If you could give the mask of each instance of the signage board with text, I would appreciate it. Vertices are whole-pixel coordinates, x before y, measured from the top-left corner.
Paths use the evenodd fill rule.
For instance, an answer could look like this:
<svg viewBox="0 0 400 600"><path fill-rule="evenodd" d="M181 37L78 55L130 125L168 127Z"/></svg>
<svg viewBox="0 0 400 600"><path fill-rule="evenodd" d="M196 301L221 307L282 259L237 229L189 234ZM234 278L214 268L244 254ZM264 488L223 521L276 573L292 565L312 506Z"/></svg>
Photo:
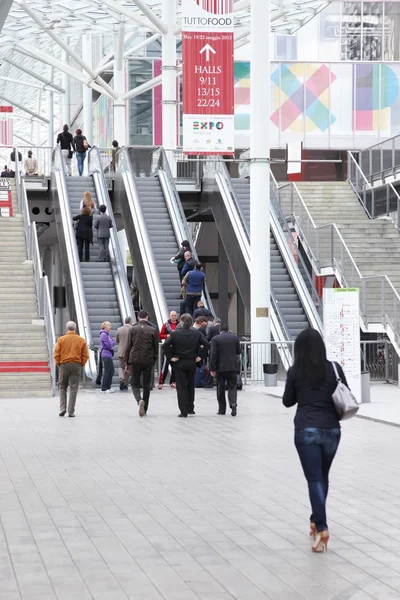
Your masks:
<svg viewBox="0 0 400 600"><path fill-rule="evenodd" d="M361 403L361 362L360 339L360 328L359 317L360 313L358 288L335 288L329 289L325 288L323 295L324 317L324 335L328 359L339 363L343 369L350 388L357 400Z"/></svg>
<svg viewBox="0 0 400 600"><path fill-rule="evenodd" d="M233 0L183 0L182 8L183 18L182 43L183 61L183 144L185 153L194 154L233 154L234 150L234 46L233 23Z"/></svg>

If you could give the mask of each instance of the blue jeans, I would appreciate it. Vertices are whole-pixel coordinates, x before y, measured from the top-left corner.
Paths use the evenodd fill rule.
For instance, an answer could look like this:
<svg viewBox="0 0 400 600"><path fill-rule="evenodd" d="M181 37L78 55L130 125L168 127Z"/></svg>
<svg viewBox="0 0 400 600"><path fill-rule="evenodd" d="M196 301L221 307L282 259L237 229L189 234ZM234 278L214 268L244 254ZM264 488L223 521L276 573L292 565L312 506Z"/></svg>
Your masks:
<svg viewBox="0 0 400 600"><path fill-rule="evenodd" d="M77 162L78 171L80 176L82 176L84 167L84 163L86 156L86 152L76 152Z"/></svg>
<svg viewBox="0 0 400 600"><path fill-rule="evenodd" d="M326 503L329 487L329 472L339 444L341 435L340 429L332 429L328 430L315 428L307 428L300 430L295 430L295 444L308 485L312 512L310 521L315 524L318 532L328 530L326 514Z"/></svg>

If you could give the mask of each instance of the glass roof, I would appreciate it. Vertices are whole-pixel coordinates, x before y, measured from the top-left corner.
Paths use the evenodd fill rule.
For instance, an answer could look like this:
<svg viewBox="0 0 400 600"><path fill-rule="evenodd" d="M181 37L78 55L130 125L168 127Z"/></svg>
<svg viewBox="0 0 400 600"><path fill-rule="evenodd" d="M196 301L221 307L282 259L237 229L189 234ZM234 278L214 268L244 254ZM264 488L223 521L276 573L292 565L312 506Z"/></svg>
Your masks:
<svg viewBox="0 0 400 600"><path fill-rule="evenodd" d="M121 21L125 21L125 39L132 38L135 31L142 34L146 32L158 33L157 26L139 9L134 0L61 0L14 0L0 32L0 104L15 103L47 119L47 108L46 93L42 93L50 79L58 86L62 86L62 73L57 67L53 68L43 61L46 56L61 61L63 54L61 47L49 34L54 34L68 44L71 49L79 48L79 41L85 32L97 33L97 52L93 52L94 70L103 57L103 49L110 47L110 37ZM271 31L291 35L327 6L331 0L271 0ZM14 131L18 143L31 142L35 137L35 117L14 105ZM241 45L247 43L250 27L250 0L235 0L235 30ZM138 0L139 5L150 8L160 20L162 2L158 0ZM60 93L56 92L54 96L54 113L57 118L60 114ZM0 27L4 20L4 13L10 0L1 0L0 5ZM182 0L177 0L179 27ZM46 138L46 129L42 125L40 134L42 141ZM81 68L70 59L69 65L82 72ZM36 50L42 53L40 61L34 54ZM35 73L41 81L29 73ZM103 37L109 41L102 42Z"/></svg>

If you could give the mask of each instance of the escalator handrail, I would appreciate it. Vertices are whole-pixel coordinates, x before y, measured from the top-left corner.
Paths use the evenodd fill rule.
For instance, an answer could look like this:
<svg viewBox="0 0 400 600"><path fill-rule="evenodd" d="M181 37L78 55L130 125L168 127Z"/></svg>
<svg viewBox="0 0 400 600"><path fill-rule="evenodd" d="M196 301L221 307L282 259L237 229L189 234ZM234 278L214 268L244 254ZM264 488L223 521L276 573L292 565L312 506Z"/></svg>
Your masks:
<svg viewBox="0 0 400 600"><path fill-rule="evenodd" d="M249 232L245 225L245 220L232 188L229 184L230 177L227 168L226 170L220 169L215 172L215 178L226 210L231 223L235 232L236 238L250 274L251 272ZM271 304L273 308L271 311L271 332L275 340L281 340L292 341L287 325L279 308L279 305L271 288L270 292ZM292 361L290 350L288 355L288 345L280 347L280 357L287 371L291 365Z"/></svg>
<svg viewBox="0 0 400 600"><path fill-rule="evenodd" d="M97 375L97 370L89 317L81 272L75 233L72 223L72 217L68 200L68 194L61 147L58 145L53 152L52 160L55 179L58 193L60 210L69 268L71 275L71 282L75 305L77 322L79 333L85 340L88 346L89 354L89 359L85 367L85 372L88 378L94 381Z"/></svg>
<svg viewBox="0 0 400 600"><path fill-rule="evenodd" d="M88 167L89 173L93 178L97 196L99 200L99 205L104 204L107 208L107 213L111 218L113 226L110 230L110 263L115 285L116 293L121 315L123 323L128 316L136 321L135 314L126 274L124 268L124 262L118 238L118 232L105 178L101 163L99 151L96 146L92 146L89 152L88 159Z"/></svg>
<svg viewBox="0 0 400 600"><path fill-rule="evenodd" d="M322 304L316 289L308 273L308 271L299 251L297 249L297 255L309 280L313 295L311 296L303 277L296 262L289 246L289 242L285 234L289 233L293 242L293 246L297 247L293 238L289 226L286 232L281 223L282 223L277 214L277 210L281 207L276 202L271 202L270 210L271 218L271 230L292 281L311 327L323 334L323 328L321 316L322 312ZM317 308L315 302L320 306L321 315ZM271 190L273 198L274 192ZM282 212L281 217L284 217Z"/></svg>
<svg viewBox="0 0 400 600"><path fill-rule="evenodd" d="M182 240L190 240L190 234L182 204L174 182L167 157L164 148L160 147L160 160L157 171L164 194L175 235L177 239L178 248ZM206 307L215 315L212 302L207 285L205 285L204 298ZM192 253L194 258L198 261L198 256L193 244L192 246Z"/></svg>
<svg viewBox="0 0 400 600"><path fill-rule="evenodd" d="M157 266L155 261L149 236L141 205L134 172L129 154L128 149L124 147L119 150L118 172L121 172L127 196L127 200L136 229L140 254L142 258L147 281L149 286L155 312L154 318L160 329L169 317L169 313Z"/></svg>

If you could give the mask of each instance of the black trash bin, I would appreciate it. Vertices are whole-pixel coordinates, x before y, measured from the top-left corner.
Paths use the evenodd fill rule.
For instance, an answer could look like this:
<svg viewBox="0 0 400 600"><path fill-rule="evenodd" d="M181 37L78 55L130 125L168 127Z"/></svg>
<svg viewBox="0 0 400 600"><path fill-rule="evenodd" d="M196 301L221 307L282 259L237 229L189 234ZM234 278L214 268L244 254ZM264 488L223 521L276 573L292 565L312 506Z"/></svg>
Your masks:
<svg viewBox="0 0 400 600"><path fill-rule="evenodd" d="M263 364L264 380L265 386L268 387L276 387L277 385L278 369L278 364L272 363L265 363L267 364Z"/></svg>

